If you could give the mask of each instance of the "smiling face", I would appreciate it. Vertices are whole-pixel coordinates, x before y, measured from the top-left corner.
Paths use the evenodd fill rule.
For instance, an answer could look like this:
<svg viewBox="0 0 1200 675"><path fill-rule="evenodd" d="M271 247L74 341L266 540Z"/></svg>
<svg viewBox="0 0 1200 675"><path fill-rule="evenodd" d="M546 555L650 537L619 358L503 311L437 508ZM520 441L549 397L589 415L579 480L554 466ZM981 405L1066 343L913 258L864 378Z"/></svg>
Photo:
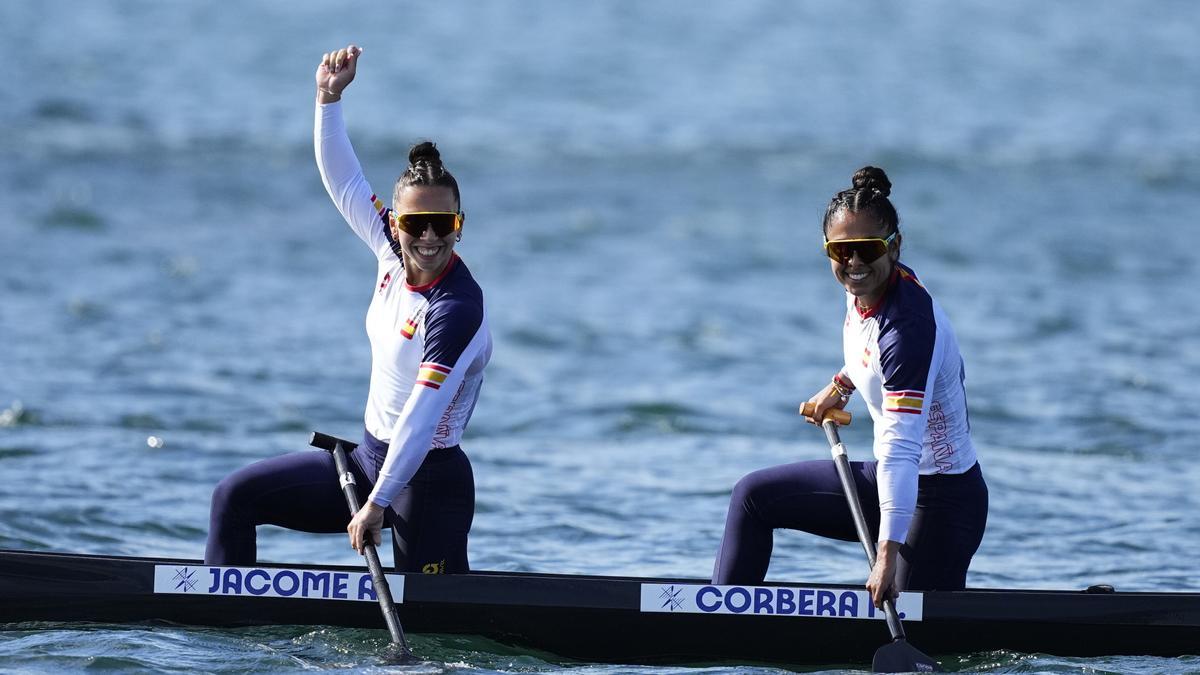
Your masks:
<svg viewBox="0 0 1200 675"><path fill-rule="evenodd" d="M831 259L831 268L835 277L849 293L856 297L858 306L865 309L873 307L882 299L899 256L900 237L898 233L887 247L887 253L870 262L865 262L857 252L848 259L840 261ZM842 208L831 218L825 236L827 241L858 239L885 239L891 234L873 213L866 211L854 213Z"/></svg>
<svg viewBox="0 0 1200 675"><path fill-rule="evenodd" d="M403 253L406 281L412 286L422 286L435 280L443 271L451 259L454 246L461 232L451 232L444 237L438 237L431 227L427 227L419 238L413 236L402 230L394 224L390 224L393 237L399 242ZM459 206L452 190L448 187L419 185L402 188L394 202L393 209L397 214L420 212L458 212Z"/></svg>

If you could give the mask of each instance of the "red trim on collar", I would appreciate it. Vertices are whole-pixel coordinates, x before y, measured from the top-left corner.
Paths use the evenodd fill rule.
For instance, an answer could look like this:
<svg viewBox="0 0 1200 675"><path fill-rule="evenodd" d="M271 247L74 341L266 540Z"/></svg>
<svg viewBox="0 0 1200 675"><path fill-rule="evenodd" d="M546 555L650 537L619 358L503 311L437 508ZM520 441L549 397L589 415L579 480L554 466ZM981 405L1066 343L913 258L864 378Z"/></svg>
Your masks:
<svg viewBox="0 0 1200 675"><path fill-rule="evenodd" d="M458 253L452 252L452 256L443 271L433 280L423 285L415 286L405 282L405 288L410 291L417 292L424 292L434 287L444 279L455 266L459 259Z"/></svg>
<svg viewBox="0 0 1200 675"><path fill-rule="evenodd" d="M893 270L889 277L888 283L884 293L880 298L878 302L870 308L864 309L859 307L856 300L853 305L862 320L875 315L884 304L888 296L896 285L900 275L900 271L897 265Z"/></svg>

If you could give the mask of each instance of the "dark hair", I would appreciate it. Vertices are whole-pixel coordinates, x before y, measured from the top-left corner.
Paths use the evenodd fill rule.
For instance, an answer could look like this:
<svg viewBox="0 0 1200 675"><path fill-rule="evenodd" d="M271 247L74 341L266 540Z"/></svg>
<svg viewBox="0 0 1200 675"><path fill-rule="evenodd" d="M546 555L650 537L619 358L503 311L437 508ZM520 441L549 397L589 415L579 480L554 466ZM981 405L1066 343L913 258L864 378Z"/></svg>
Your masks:
<svg viewBox="0 0 1200 675"><path fill-rule="evenodd" d="M822 225L823 232L827 232L830 222L837 213L843 210L853 213L867 212L875 215L884 226L888 235L898 231L899 217L893 205L888 199L892 185L883 169L872 166L866 166L856 171L852 178L852 187L836 194L827 206Z"/></svg>
<svg viewBox="0 0 1200 675"><path fill-rule="evenodd" d="M443 165L436 145L430 141L423 141L412 146L409 153L409 165L401 176L395 182L393 200L398 199L402 189L414 186L437 186L450 188L457 204L461 205L460 193L456 179Z"/></svg>

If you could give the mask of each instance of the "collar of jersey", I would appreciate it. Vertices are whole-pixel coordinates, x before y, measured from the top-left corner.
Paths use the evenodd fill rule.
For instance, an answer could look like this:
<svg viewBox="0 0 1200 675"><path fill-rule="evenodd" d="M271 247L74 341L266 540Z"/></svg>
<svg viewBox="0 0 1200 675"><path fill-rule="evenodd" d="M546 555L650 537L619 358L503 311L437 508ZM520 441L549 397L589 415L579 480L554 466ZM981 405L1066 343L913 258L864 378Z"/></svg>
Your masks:
<svg viewBox="0 0 1200 675"><path fill-rule="evenodd" d="M856 302L854 307L861 319L866 319L876 315L884 305L898 282L899 276L899 267L896 265L890 275L885 292L878 302L872 307L866 310L859 308Z"/></svg>
<svg viewBox="0 0 1200 675"><path fill-rule="evenodd" d="M405 288L410 291L417 292L424 292L434 287L444 279L456 265L460 258L457 253L452 252L452 256L445 268L434 280L423 285L417 286L412 285L405 281Z"/></svg>

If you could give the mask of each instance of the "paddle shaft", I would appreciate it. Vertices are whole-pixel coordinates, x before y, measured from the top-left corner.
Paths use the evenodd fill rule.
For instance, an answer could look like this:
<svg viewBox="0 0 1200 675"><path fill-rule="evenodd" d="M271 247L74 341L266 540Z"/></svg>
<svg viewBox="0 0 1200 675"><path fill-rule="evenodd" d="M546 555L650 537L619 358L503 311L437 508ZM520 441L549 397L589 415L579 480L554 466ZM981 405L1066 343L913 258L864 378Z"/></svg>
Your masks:
<svg viewBox="0 0 1200 675"><path fill-rule="evenodd" d="M367 561L373 584L382 612L393 642L406 655L411 655L386 578L375 545L368 541L363 543L363 550ZM345 496L352 519L360 507L356 491L356 481L349 469L346 453L341 440L336 440L329 452L333 457L341 488Z"/></svg>
<svg viewBox="0 0 1200 675"><path fill-rule="evenodd" d="M870 569L874 568L876 560L876 546L867 526L845 448L840 439L837 428L837 422L826 416L822 425L830 445L834 463L851 513L858 536L866 554ZM905 639L905 633L893 601L889 599L882 602L889 630L894 640Z"/></svg>

